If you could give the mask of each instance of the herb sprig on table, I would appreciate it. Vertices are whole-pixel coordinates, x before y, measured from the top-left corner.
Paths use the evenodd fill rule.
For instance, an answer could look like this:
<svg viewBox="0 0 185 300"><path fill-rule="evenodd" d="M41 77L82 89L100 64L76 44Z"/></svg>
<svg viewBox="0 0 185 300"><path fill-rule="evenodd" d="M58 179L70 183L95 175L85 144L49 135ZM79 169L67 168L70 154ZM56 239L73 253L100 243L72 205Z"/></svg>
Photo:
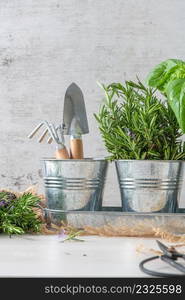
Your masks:
<svg viewBox="0 0 185 300"><path fill-rule="evenodd" d="M6 233L10 235L15 234L22 234L28 232L37 232L40 230L41 220L39 219L34 211L34 209L40 201L39 197L30 193L25 193L17 198L13 193L6 192L5 190L0 193L0 232Z"/></svg>

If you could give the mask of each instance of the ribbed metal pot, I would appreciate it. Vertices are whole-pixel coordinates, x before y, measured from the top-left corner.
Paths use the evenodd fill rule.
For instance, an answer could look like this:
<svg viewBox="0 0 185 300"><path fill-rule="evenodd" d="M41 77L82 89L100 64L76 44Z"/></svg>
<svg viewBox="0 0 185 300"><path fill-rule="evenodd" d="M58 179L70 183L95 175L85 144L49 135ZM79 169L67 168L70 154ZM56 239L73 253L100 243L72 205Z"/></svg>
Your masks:
<svg viewBox="0 0 185 300"><path fill-rule="evenodd" d="M94 211L101 210L102 206L102 198L107 168L107 161L103 159L90 159L76 160L72 159L66 160L62 160L50 159L46 158L42 159L43 167L43 175L44 179L45 193L47 204L48 209L66 211L75 210Z"/></svg>
<svg viewBox="0 0 185 300"><path fill-rule="evenodd" d="M120 189L121 194L122 206L122 210L128 212L149 213L156 212L161 212L168 213L175 212L178 207L178 202L183 178L183 174L184 164L182 161L174 161L142 160L119 160L115 162Z"/></svg>

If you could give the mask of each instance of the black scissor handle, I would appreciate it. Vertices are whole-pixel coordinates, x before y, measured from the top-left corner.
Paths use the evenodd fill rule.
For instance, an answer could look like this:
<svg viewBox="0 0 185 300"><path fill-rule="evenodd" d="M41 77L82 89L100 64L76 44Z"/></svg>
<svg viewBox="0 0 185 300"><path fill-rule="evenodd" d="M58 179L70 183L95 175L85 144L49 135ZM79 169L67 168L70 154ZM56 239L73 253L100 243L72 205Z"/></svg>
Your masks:
<svg viewBox="0 0 185 300"><path fill-rule="evenodd" d="M185 274L180 274L168 273L164 273L151 270L145 267L145 264L151 261L161 258L161 256L154 256L149 258L148 258L142 261L139 265L140 270L145 273L152 276L159 277L185 277Z"/></svg>

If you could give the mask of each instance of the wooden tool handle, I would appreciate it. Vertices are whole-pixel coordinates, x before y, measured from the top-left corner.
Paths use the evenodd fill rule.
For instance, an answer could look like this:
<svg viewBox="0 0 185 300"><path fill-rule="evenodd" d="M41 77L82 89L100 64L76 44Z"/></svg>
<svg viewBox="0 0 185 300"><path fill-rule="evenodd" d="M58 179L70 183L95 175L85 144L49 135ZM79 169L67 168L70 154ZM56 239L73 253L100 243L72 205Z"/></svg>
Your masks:
<svg viewBox="0 0 185 300"><path fill-rule="evenodd" d="M55 155L56 159L69 159L69 157L70 159L69 154L65 146L64 148L58 149L56 150Z"/></svg>
<svg viewBox="0 0 185 300"><path fill-rule="evenodd" d="M84 155L83 154L83 146L82 139L78 138L71 138L70 141L70 158L73 159L83 159Z"/></svg>

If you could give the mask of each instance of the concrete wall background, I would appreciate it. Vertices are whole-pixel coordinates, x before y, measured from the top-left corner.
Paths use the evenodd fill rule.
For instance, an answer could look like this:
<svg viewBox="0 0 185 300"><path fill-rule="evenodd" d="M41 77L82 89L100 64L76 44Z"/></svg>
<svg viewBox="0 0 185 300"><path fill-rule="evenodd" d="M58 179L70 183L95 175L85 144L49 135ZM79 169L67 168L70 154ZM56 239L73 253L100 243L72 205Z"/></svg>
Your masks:
<svg viewBox="0 0 185 300"><path fill-rule="evenodd" d="M184 44L184 34L185 20L184 16L185 6L185 0L60 0L0 0L0 7L0 161L0 186L22 190L32 184L38 183L42 186L40 166L40 158L44 156L51 156L54 150L53 146L37 144L35 140L28 140L26 136L40 120L45 119L55 122L61 121L64 94L68 85L73 81L80 85L84 93L89 121L90 133L84 137L86 156L104 156L106 153L99 134L93 113L97 112L102 98L102 93L95 81L106 83L128 79L134 79L136 74L142 79L155 64L167 58L180 58L185 59ZM119 204L119 194L114 167L110 166L105 194L105 202L114 201L114 205Z"/></svg>

